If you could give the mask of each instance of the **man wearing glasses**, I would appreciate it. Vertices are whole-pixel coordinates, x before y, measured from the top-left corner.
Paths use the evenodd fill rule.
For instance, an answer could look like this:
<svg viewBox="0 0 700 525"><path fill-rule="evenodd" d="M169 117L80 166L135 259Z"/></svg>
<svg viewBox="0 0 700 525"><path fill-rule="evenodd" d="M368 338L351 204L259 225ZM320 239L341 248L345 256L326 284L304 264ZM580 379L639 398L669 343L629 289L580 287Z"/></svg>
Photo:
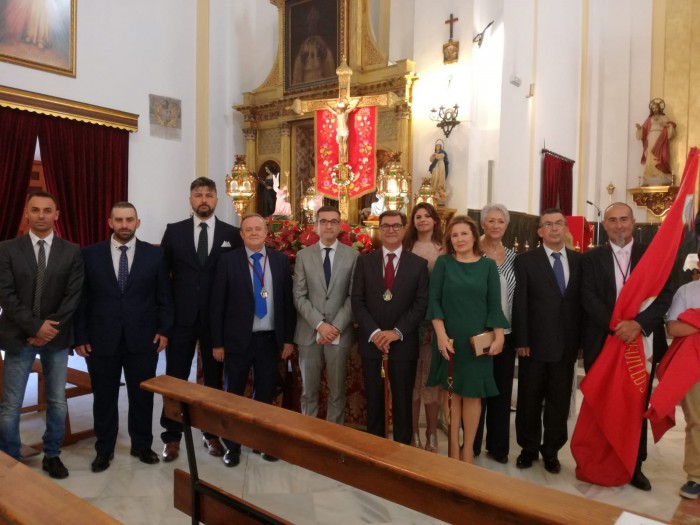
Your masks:
<svg viewBox="0 0 700 525"><path fill-rule="evenodd" d="M353 339L350 287L358 252L338 241L341 222L338 208L323 205L317 212L316 223L319 242L297 253L295 266L293 290L294 303L298 314L294 341L299 347L299 361L302 378L301 410L303 414L316 417L318 413L318 397L322 366L325 361L329 392L326 417L328 421L343 424L345 409L345 385L349 352Z"/></svg>
<svg viewBox="0 0 700 525"><path fill-rule="evenodd" d="M382 248L358 258L353 279L351 299L353 313L359 324L359 351L362 358L363 377L367 400L367 431L374 435L386 437L385 400L390 386L394 441L410 445L412 434L412 393L415 379L419 345L418 328L426 313L428 296L428 272L426 260L401 248L405 233L406 217L398 211L389 210L382 213L379 218Z"/></svg>
<svg viewBox="0 0 700 525"><path fill-rule="evenodd" d="M635 341L640 332L645 336L653 335L653 357L653 362L657 363L666 351L667 347L663 318L670 305L673 294L668 283L652 303L632 319L620 320L612 332L610 327L613 310L618 296L648 246L634 241L633 234L635 222L631 208L627 204L619 202L610 205L605 211L602 225L608 236L608 244L596 248L585 253L582 258L582 283L581 298L586 317L583 335L584 368L588 372L601 352L608 335L614 335L626 343ZM651 484L641 470L641 464L646 458L646 420L642 428L636 466L630 484L640 490L651 491ZM637 436L630 436L636 442ZM649 384L653 382L653 372Z"/></svg>
<svg viewBox="0 0 700 525"><path fill-rule="evenodd" d="M513 303L513 334L519 359L518 372L518 410L516 414L516 436L522 451L515 464L519 469L529 468L542 453L545 470L555 474L561 471L558 452L568 440L567 421L573 381L574 367L580 347L580 254L565 248L565 239L568 230L563 212L557 208L543 211L537 233L542 239L542 246L519 255L515 261L516 286Z"/></svg>

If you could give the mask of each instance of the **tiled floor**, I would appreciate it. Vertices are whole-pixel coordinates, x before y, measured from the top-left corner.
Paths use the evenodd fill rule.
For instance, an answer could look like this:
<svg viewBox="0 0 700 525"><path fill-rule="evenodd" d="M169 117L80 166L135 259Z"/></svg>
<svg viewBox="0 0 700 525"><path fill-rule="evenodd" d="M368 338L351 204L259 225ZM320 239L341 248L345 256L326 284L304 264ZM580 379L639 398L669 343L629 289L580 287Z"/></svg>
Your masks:
<svg viewBox="0 0 700 525"><path fill-rule="evenodd" d="M346 525L359 524L427 524L439 522L399 506L285 462L267 463L244 447L239 467L225 468L220 459L207 455L196 434L198 467L201 478L295 523ZM93 440L86 440L63 449L62 459L70 471L70 477L57 483L127 524L187 524L191 519L173 508L173 468L187 469L185 453L174 463L147 466L129 455L130 444L126 428L126 391L121 389L121 428L114 461L107 471L97 474L90 472L90 463L94 457ZM482 467L566 492L613 504L633 512L644 513L666 521L672 518L681 500L677 491L686 479L682 467L684 431L683 413L678 409L676 427L667 433L659 445L649 444L649 457L643 469L653 484L652 492L642 492L630 486L615 488L598 487L575 480L574 463L568 446L561 451L562 472L556 476L545 471L540 460L529 470L519 470L514 466L518 450L512 435L510 463L502 465L490 460L484 454L475 461ZM74 431L91 426L91 396L68 400ZM39 441L43 430L42 414L29 414L22 417L22 435L25 442ZM161 452L159 417L161 401L157 396L153 423L154 433L154 451ZM25 460L30 467L41 472L41 455ZM440 454L446 455L446 438L440 434ZM72 357L71 366L83 368L82 358ZM30 384L27 401L31 400L34 389ZM164 370L164 359L161 355L159 374Z"/></svg>

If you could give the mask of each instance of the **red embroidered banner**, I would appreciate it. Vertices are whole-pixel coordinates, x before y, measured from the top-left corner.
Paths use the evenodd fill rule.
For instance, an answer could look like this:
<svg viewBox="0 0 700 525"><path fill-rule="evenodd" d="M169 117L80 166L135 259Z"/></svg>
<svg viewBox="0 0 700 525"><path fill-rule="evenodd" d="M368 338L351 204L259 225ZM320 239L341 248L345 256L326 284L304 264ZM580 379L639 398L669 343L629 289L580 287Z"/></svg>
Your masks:
<svg viewBox="0 0 700 525"><path fill-rule="evenodd" d="M571 450L576 462L576 479L604 486L619 486L629 482L634 472L645 407L649 376L645 370L643 345L640 336L634 343L626 344L612 334L607 339L602 351L581 384L581 391L584 396L580 412L571 441ZM698 148L691 148L677 195L664 221L618 297L611 319L611 331L620 319L633 319L645 301L658 295L670 273L680 244L688 213L692 224L692 201L698 170Z"/></svg>
<svg viewBox="0 0 700 525"><path fill-rule="evenodd" d="M353 198L361 196L375 190L376 184L376 107L362 107L350 112L348 119L348 162L352 175L352 181L347 185L348 197ZM332 110L317 110L315 118L316 152L316 192L330 198L338 199L339 188L333 180L336 175L339 156L339 148L337 140L337 130L338 118Z"/></svg>

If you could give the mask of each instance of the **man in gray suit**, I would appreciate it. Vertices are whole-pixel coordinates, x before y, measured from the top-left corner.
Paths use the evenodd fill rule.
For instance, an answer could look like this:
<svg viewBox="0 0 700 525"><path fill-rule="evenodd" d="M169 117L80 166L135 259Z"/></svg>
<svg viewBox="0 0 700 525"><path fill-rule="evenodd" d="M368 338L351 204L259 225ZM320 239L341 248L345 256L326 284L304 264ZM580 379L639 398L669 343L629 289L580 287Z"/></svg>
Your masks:
<svg viewBox="0 0 700 525"><path fill-rule="evenodd" d="M322 365L325 360L329 392L326 420L343 425L345 408L345 386L349 349L353 341L352 318L350 299L350 284L358 254L355 250L337 241L341 223L339 209L324 205L317 212L316 220L319 242L299 252L296 259L293 292L295 306L299 314L294 341L299 347L299 359L303 384L301 403L302 414L317 417L319 387Z"/></svg>
<svg viewBox="0 0 700 525"><path fill-rule="evenodd" d="M37 192L28 198L25 214L30 230L27 235L0 243L0 345L5 352L2 398L0 405L0 450L19 460L21 443L19 430L20 412L29 375L36 356L40 355L45 381L45 393L47 402L46 431L43 437L44 456L41 467L53 478L60 479L68 477L68 471L59 458L60 450L64 435L67 406L65 394L68 354L68 348L72 343L72 318L80 300L83 282L83 265L79 246L60 239L53 233L54 224L59 215L55 198L47 192Z"/></svg>

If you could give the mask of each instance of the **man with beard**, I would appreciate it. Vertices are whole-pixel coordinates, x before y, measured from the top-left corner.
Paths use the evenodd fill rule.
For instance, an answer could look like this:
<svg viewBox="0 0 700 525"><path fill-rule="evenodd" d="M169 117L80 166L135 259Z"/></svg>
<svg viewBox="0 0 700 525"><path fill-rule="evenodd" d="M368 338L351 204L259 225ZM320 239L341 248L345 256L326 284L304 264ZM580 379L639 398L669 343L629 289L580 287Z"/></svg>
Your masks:
<svg viewBox="0 0 700 525"><path fill-rule="evenodd" d="M94 398L93 411L97 455L92 464L92 472L102 472L110 466L117 439L119 418L118 403L121 374L123 369L126 382L129 404L128 429L131 440L131 455L148 464L159 463L158 455L151 450L153 439L152 428L153 394L140 388L140 383L155 376L158 354L166 347L173 320L173 308L167 269L162 250L135 238L135 233L140 224L135 207L129 202L118 202L112 208L108 222L114 233L109 240L86 247L82 252L86 273L82 300L75 320L75 340L77 353L86 359L91 379Z"/></svg>
<svg viewBox="0 0 700 525"><path fill-rule="evenodd" d="M217 219L214 214L218 200L215 181L202 176L191 183L189 201L194 213L193 217L167 226L161 244L169 270L175 309L175 322L173 332L166 353L166 374L186 381L189 377L195 350L198 342L201 356L204 386L222 389L223 364L213 359L209 322L209 307L211 287L219 256L242 245L239 229ZM169 462L178 457L182 432L182 424L168 418L163 414L161 418L164 461ZM224 450L218 436L205 431L203 435L204 445L212 456L223 456Z"/></svg>
<svg viewBox="0 0 700 525"><path fill-rule="evenodd" d="M619 320L611 331L611 319L617 298L648 246L633 240L635 222L631 208L626 203L618 202L610 205L605 211L602 224L608 236L609 243L584 253L581 259L582 274L581 299L583 308L586 314L582 340L584 367L588 373L599 355L609 335L614 335L626 343L634 342L640 332L646 337L653 335L653 348L646 354L647 360L653 359L654 364L658 362L667 348L663 318L670 305L673 294L667 283L654 301L632 319ZM645 419L640 437L630 435L630 443L639 440L637 462L630 484L640 490L651 491L651 484L641 470L641 466L647 455L647 427ZM653 368L649 383L653 384Z"/></svg>

